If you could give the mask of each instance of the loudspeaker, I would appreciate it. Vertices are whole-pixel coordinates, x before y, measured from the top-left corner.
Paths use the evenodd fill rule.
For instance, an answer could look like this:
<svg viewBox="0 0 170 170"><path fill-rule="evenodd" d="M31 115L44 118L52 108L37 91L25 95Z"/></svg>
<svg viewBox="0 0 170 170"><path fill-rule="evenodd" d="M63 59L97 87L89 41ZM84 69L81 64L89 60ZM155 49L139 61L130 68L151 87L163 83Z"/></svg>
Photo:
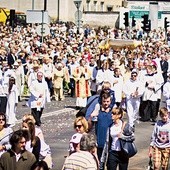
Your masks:
<svg viewBox="0 0 170 170"><path fill-rule="evenodd" d="M16 10L12 9L10 11L10 26L14 26L15 20L15 11Z"/></svg>

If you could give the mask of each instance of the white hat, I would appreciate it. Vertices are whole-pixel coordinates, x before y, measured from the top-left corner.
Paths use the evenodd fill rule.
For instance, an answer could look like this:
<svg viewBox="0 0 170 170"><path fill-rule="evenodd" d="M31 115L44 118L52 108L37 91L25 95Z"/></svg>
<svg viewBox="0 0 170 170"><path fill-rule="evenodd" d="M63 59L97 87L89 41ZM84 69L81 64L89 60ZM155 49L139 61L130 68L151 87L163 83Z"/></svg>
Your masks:
<svg viewBox="0 0 170 170"><path fill-rule="evenodd" d="M77 133L73 135L70 141L72 143L76 143L76 144L80 143L81 137L82 139L82 134L78 133Z"/></svg>

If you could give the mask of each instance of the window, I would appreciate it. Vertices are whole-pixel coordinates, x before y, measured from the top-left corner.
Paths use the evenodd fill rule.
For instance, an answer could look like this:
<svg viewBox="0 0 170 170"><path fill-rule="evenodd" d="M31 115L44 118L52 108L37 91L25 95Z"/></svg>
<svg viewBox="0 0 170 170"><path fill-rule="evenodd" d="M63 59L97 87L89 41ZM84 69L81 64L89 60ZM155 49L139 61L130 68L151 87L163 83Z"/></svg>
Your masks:
<svg viewBox="0 0 170 170"><path fill-rule="evenodd" d="M103 13L104 9L104 2L99 3L101 4L101 10Z"/></svg>
<svg viewBox="0 0 170 170"><path fill-rule="evenodd" d="M87 11L90 11L90 0L86 0L87 6Z"/></svg>
<svg viewBox="0 0 170 170"><path fill-rule="evenodd" d="M94 1L94 11L97 11L97 1Z"/></svg>
<svg viewBox="0 0 170 170"><path fill-rule="evenodd" d="M108 5L107 7L107 11L110 12L113 10L113 6L112 5Z"/></svg>

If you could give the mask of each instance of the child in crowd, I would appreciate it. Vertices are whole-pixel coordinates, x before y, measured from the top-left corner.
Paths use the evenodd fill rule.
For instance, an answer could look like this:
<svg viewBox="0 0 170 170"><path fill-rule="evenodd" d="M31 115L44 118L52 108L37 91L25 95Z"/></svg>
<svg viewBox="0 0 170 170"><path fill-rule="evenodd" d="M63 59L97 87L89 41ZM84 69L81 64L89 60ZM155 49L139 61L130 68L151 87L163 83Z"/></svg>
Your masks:
<svg viewBox="0 0 170 170"><path fill-rule="evenodd" d="M168 170L168 166L170 151L170 120L168 115L168 111L167 108L163 107L162 107L159 112L159 113L161 120L158 120L155 124L155 126L152 134L150 146L149 151L149 157L153 157L154 170L159 170L161 166L162 168L162 170Z"/></svg>
<svg viewBox="0 0 170 170"><path fill-rule="evenodd" d="M103 94L105 93L109 93L111 96L111 103L109 107L111 110L115 104L115 97L114 92L115 91L111 90L111 84L108 82L103 82L102 88L102 92L101 90L99 97L98 102L95 106L94 110L91 115L92 118L93 116L95 120L95 118L98 114L100 109L101 103L101 99Z"/></svg>

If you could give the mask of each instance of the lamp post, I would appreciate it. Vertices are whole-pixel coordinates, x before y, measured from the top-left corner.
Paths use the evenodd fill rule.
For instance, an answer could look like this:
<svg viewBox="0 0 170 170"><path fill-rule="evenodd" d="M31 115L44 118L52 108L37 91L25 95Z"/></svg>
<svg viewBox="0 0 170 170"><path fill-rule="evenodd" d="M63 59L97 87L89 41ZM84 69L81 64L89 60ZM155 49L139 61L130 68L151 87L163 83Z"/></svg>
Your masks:
<svg viewBox="0 0 170 170"><path fill-rule="evenodd" d="M34 0L32 0L32 10L34 10Z"/></svg>
<svg viewBox="0 0 170 170"><path fill-rule="evenodd" d="M60 16L60 0L56 1L58 2L58 7L57 11L58 19L57 20L59 24Z"/></svg>
<svg viewBox="0 0 170 170"><path fill-rule="evenodd" d="M77 16L78 14L77 19L77 33L79 33L80 27L80 9L79 11L80 7L80 6L82 2L82 0L74 0L74 3L77 9Z"/></svg>
<svg viewBox="0 0 170 170"><path fill-rule="evenodd" d="M43 45L44 34L43 36L44 32L44 13L47 9L47 0L44 0L44 10L42 10L42 26L41 30L43 30L41 32L42 36L41 34L42 38L42 43Z"/></svg>

